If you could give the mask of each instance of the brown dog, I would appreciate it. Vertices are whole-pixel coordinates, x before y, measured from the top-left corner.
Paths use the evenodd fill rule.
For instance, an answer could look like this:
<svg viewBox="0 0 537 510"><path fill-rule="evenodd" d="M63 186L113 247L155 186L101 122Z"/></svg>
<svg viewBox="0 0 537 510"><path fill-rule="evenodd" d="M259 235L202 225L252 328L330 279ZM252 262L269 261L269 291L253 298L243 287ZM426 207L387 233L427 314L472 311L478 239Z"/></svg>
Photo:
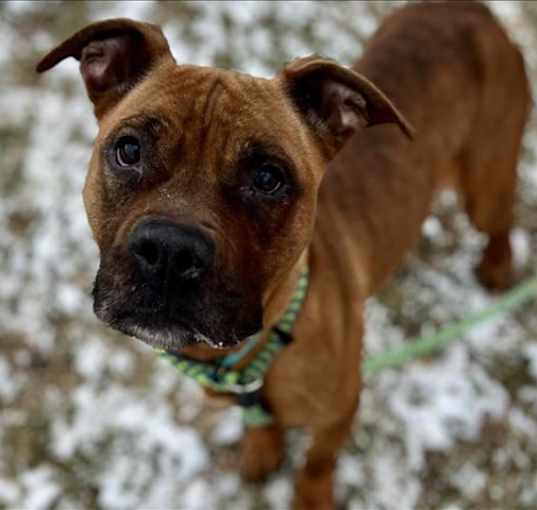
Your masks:
<svg viewBox="0 0 537 510"><path fill-rule="evenodd" d="M272 425L248 430L242 444L242 470L249 479L260 479L276 467L282 458L284 427L309 426L313 441L297 480L296 507L310 509L333 509L332 478L337 452L347 436L359 401L363 301L377 290L418 238L422 221L428 215L434 193L446 184L458 187L473 225L490 237L477 273L484 284L496 290L508 286L511 272L510 231L517 159L530 101L522 57L487 9L476 2L410 4L387 18L352 71L325 59L311 57L294 61L271 81L231 71L175 64L162 32L156 26L120 19L93 24L71 37L44 58L37 68L43 72L67 57L76 57L100 126L84 191L85 207L102 259L94 291L96 315L112 326L156 346L185 352L198 360L218 357L258 330L268 331L280 318L306 265L310 270L309 291L293 330L294 341L280 353L265 379L262 397L277 421Z"/></svg>

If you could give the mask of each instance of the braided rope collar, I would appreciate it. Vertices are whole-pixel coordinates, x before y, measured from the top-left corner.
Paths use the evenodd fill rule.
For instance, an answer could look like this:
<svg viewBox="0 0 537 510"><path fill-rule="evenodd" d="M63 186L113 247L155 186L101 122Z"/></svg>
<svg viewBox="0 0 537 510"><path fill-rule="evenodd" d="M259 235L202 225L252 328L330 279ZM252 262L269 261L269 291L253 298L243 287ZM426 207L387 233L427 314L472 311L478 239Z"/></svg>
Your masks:
<svg viewBox="0 0 537 510"><path fill-rule="evenodd" d="M243 348L238 351L214 360L206 361L195 360L179 353L156 349L160 356L170 362L182 374L194 379L202 386L217 392L235 394L238 405L243 408L243 421L248 426L260 426L270 424L273 420L272 416L263 406L260 400L260 391L263 385L264 378L274 359L282 349L292 341L291 332L306 295L308 284L308 272L304 271L299 278L294 293L286 310L277 325L270 330L267 341L259 351L247 365L239 369L233 368L248 354L256 347L260 340L262 334L258 333L245 340Z"/></svg>

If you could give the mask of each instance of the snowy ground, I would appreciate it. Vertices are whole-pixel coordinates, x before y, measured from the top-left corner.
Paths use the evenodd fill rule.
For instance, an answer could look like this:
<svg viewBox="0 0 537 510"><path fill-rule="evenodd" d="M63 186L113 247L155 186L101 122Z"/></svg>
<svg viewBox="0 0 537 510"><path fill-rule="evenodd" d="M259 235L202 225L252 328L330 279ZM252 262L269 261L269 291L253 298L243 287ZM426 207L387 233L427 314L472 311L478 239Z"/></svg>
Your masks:
<svg viewBox="0 0 537 510"><path fill-rule="evenodd" d="M217 62L264 75L286 59L319 50L348 62L359 50L359 39L373 31L382 5L255 2L169 4L93 2L64 3L0 3L0 152L3 162L0 183L0 508L32 510L72 509L285 510L291 497L291 469L300 463L305 440L298 430L289 434L290 455L282 470L263 487L244 485L236 474L238 441L242 427L237 409L222 409L203 401L201 390L139 344L104 329L92 314L89 293L98 258L85 220L80 194L95 127L74 62L66 63L38 83L31 70L40 54L88 20L123 15L162 22L178 60L206 64ZM516 510L537 509L537 316L534 302L509 315L480 326L443 354L406 365L402 371L387 370L368 381L353 433L339 463L337 492L349 510ZM478 286L471 272L483 240L468 224L451 194L444 194L424 227L424 239L390 286L368 306L367 352L376 354L488 305L494 300ZM520 277L530 277L537 263L537 173L535 167L535 138L532 131L527 138L521 173L517 226L512 235ZM531 32L517 2L495 3L495 8L511 26L532 60ZM352 18L356 33L332 28Z"/></svg>

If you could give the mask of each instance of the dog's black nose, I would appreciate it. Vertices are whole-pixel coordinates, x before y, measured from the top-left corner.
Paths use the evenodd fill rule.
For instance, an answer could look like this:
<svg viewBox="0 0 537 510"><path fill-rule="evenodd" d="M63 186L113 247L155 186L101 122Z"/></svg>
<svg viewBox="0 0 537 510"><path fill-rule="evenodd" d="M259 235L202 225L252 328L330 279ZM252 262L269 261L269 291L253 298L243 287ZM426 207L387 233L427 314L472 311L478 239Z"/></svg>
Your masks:
<svg viewBox="0 0 537 510"><path fill-rule="evenodd" d="M212 266L214 257L214 241L199 228L189 225L182 225L160 220L147 220L139 223L129 235L128 248L143 275L147 278L168 278L186 281L197 281Z"/></svg>

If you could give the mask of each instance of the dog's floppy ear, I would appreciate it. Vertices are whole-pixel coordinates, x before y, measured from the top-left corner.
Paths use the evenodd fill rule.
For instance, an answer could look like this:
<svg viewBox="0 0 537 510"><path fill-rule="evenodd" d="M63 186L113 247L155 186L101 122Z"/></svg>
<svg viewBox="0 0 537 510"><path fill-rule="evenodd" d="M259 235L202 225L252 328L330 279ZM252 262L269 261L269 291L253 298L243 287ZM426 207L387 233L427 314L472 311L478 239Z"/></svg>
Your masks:
<svg viewBox="0 0 537 510"><path fill-rule="evenodd" d="M294 60L282 72L285 87L294 104L308 124L327 145L331 156L335 154L347 139L357 130L377 124L396 123L409 138L414 137L414 129L401 113L377 87L363 76L330 60L314 56Z"/></svg>
<svg viewBox="0 0 537 510"><path fill-rule="evenodd" d="M80 71L84 80L89 98L94 104L96 117L99 118L119 101L123 95L145 76L150 69L163 59L173 59L167 41L159 27L154 25L121 18L117 18L91 24L73 35L46 55L36 67L37 73L47 71L66 58L73 57L80 61Z"/></svg>

